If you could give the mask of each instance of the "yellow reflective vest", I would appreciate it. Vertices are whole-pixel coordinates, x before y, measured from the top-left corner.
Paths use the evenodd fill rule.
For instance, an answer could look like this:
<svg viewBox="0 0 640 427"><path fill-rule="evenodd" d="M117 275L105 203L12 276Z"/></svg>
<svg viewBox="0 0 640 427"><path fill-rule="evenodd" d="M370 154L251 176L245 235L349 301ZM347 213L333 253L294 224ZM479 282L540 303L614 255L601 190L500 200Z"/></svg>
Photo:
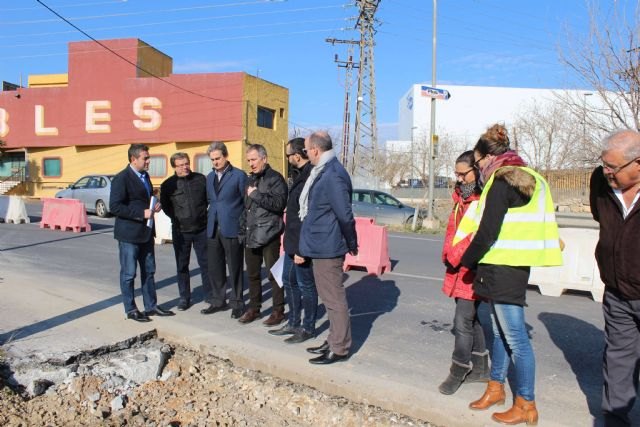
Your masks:
<svg viewBox="0 0 640 427"><path fill-rule="evenodd" d="M548 184L543 177L533 170L525 167L518 167L534 177L536 182L535 189L530 201L524 206L508 209L504 218L497 240L479 262L485 264L516 266L555 266L562 265L562 258L558 228L554 211L554 206ZM478 229L485 206L487 195L495 179L495 172L486 184L475 209L469 208L460 223L453 241L454 245L470 234L475 233Z"/></svg>

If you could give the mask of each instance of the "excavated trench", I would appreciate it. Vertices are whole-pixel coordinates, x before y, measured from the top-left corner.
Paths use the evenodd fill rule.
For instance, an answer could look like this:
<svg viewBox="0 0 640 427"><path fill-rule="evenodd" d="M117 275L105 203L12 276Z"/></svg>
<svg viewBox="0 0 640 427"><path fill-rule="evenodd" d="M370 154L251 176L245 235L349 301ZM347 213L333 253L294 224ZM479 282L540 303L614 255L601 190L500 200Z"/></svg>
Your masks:
<svg viewBox="0 0 640 427"><path fill-rule="evenodd" d="M12 357L9 344L6 351L0 348L0 425L19 426L59 426L82 425L131 426L331 426L433 426L427 422L410 418L372 406L352 402L343 398L327 395L307 386L290 382L260 372L234 366L231 362L161 341L153 331L112 345L41 361L37 355Z"/></svg>

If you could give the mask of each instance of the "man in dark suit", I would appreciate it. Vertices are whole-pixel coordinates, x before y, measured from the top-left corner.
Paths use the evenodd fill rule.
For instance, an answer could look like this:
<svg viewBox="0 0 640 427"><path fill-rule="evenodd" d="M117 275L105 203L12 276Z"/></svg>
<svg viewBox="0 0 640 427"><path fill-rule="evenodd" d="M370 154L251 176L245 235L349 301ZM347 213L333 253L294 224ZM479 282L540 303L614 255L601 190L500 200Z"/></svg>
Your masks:
<svg viewBox="0 0 640 427"><path fill-rule="evenodd" d="M114 230L114 238L118 240L119 248L120 272L120 287L127 318L141 322L148 322L151 315L166 316L174 315L172 311L165 310L158 306L154 279L155 267L154 244L154 230L152 221L154 213L162 209L158 202L151 208L152 185L148 173L150 161L149 148L142 144L132 144L128 151L129 165L114 177L111 187L110 202L110 212L116 216ZM137 267L136 263L140 265L142 292L145 312L141 313L136 306L134 295L134 282Z"/></svg>
<svg viewBox="0 0 640 427"><path fill-rule="evenodd" d="M237 319L242 315L244 309L243 298L243 248L238 239L239 229L239 221L244 209L243 198L246 179L246 174L241 170L232 166L228 160L228 151L226 145L221 142L214 142L208 147L207 152L212 162L213 171L208 174L206 187L209 206L208 212L207 229L208 266L211 278L210 284L204 285L205 293L205 299L210 305L201 311L202 314L210 314L226 309L226 288L227 282L226 270L228 266L231 283L231 317Z"/></svg>
<svg viewBox="0 0 640 427"><path fill-rule="evenodd" d="M170 163L176 173L161 184L160 198L163 211L172 221L172 239L176 262L178 288L180 299L177 309L181 311L187 310L191 305L191 297L190 274L189 267L191 250L193 246L201 274L201 279L205 290L209 283L207 259L207 206L206 177L202 174L191 171L188 153L178 152L171 156Z"/></svg>
<svg viewBox="0 0 640 427"><path fill-rule="evenodd" d="M321 355L309 360L314 364L329 364L348 359L351 342L351 326L345 289L342 282L342 269L345 253L357 254L358 246L354 219L351 206L352 188L350 177L333 153L331 137L325 132L314 132L305 141L305 149L310 161L314 166L300 196L300 218L302 222L299 250L301 255L312 259L313 271L318 293L326 308L330 324L327 340L320 346L307 349L310 353Z"/></svg>

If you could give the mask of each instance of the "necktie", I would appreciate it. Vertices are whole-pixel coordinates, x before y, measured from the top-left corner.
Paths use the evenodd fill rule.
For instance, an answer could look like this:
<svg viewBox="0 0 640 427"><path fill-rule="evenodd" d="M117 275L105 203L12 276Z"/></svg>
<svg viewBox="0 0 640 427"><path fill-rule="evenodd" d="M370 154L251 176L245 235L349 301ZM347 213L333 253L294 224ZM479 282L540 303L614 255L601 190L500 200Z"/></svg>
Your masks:
<svg viewBox="0 0 640 427"><path fill-rule="evenodd" d="M151 195L151 187L149 182L147 178L147 174L146 173L142 173L141 176L142 181L145 188L146 189L149 196Z"/></svg>

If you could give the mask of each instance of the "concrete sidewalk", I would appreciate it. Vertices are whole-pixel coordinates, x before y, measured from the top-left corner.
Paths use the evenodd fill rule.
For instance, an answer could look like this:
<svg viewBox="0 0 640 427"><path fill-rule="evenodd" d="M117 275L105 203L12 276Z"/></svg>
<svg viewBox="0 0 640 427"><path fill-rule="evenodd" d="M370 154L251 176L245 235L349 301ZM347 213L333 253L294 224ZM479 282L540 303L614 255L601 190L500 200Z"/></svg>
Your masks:
<svg viewBox="0 0 640 427"><path fill-rule="evenodd" d="M306 347L320 344L328 334L326 314L318 320L318 339L297 345L284 344L282 338L271 336L259 321L244 326L231 319L229 311L207 316L198 313L202 306L198 272L192 258L192 287L197 305L170 318L156 318L146 325L124 319L118 282L117 247L112 234L112 220L100 220L91 216L93 232L87 233L68 233L39 229L37 223L20 225L0 224L0 341L13 355L37 355L43 359L113 344L154 329L164 338L232 361L239 366L256 369L333 394L392 410L442 426L498 426L491 419L492 411L474 412L467 408L468 403L481 395L485 386L481 384L466 384L453 396L442 396L437 389L448 373L453 342L451 330L454 308L454 302L442 294L441 236L390 233L389 242L393 271L377 278L360 271L350 271L345 276L352 321L353 355L349 361L328 366L309 365ZM603 340L602 307L585 294L572 292L559 297L542 296L532 287L527 296L526 320L536 355L536 402L539 409L541 426L583 426L600 425L601 367ZM174 308L178 301L173 250L170 245L156 246L158 301L165 307ZM269 285L264 285L263 315L269 315L271 303ZM488 313L483 304L480 314L490 341ZM640 412L637 404L631 418L640 426ZM142 306L137 279L138 307Z"/></svg>

